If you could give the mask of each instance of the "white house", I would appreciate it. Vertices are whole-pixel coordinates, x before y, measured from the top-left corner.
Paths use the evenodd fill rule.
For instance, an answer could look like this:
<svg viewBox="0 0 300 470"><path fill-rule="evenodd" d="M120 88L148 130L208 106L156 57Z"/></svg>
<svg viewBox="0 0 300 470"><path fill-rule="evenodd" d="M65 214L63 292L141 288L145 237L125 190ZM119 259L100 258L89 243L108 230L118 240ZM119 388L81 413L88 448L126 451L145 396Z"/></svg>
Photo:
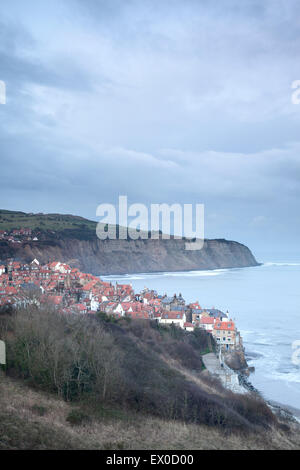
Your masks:
<svg viewBox="0 0 300 470"><path fill-rule="evenodd" d="M184 329L187 331L194 331L194 326L193 324L189 322L185 322L184 325Z"/></svg>
<svg viewBox="0 0 300 470"><path fill-rule="evenodd" d="M184 329L184 325L186 322L186 315L184 312L176 311L169 311L168 312L164 312L161 316L160 323L165 324L174 324L179 326Z"/></svg>
<svg viewBox="0 0 300 470"><path fill-rule="evenodd" d="M122 306L121 303L118 303L117 307L114 308L113 313L117 313L121 315L122 316L124 316L125 312L125 311Z"/></svg>
<svg viewBox="0 0 300 470"><path fill-rule="evenodd" d="M202 317L200 320L200 327L206 330L207 331L212 332L214 328L215 318L213 317Z"/></svg>
<svg viewBox="0 0 300 470"><path fill-rule="evenodd" d="M31 265L35 265L39 266L40 264L38 260L36 259L34 259L31 263Z"/></svg>
<svg viewBox="0 0 300 470"><path fill-rule="evenodd" d="M100 304L98 300L94 298L91 298L90 307L92 311L97 311L99 307Z"/></svg>
<svg viewBox="0 0 300 470"><path fill-rule="evenodd" d="M52 271L58 271L59 268L61 264L60 262L51 262L49 266Z"/></svg>
<svg viewBox="0 0 300 470"><path fill-rule="evenodd" d="M69 265L65 264L59 263L58 271L64 274L68 274L71 273L71 269Z"/></svg>

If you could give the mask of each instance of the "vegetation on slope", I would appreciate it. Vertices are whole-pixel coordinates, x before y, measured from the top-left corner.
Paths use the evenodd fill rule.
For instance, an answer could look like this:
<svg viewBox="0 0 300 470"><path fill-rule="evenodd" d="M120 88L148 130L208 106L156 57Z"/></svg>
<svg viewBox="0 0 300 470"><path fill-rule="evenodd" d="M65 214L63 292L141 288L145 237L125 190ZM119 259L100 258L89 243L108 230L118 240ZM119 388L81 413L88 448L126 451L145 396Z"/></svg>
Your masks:
<svg viewBox="0 0 300 470"><path fill-rule="evenodd" d="M89 220L79 216L56 214L44 214L40 213L36 214L18 211L0 210L0 230L9 231L14 229L29 228L36 232L42 232L49 238L55 238L55 234L59 234L59 238L64 238L91 239L96 238L96 228L97 222Z"/></svg>
<svg viewBox="0 0 300 470"><path fill-rule="evenodd" d="M67 402L52 394L28 386L21 380L2 375L0 370L0 449L98 449L102 450L139 449L148 449L154 450L166 449L173 450L212 449L300 449L300 438L296 431L286 433L279 429L274 429L267 433L250 433L245 437L237 433L226 434L222 429L203 425L187 424L178 421L143 415L132 411L121 411L107 405L98 408L97 414L81 402ZM70 423L69 416L86 413L90 418L76 424Z"/></svg>
<svg viewBox="0 0 300 470"><path fill-rule="evenodd" d="M205 331L199 331L195 334L182 331L175 328L161 327L152 322L122 320L116 323L111 321L103 314L96 317L61 315L47 307L40 309L32 307L11 314L2 314L0 322L0 335L7 341L7 375L21 379L34 388L54 394L68 402L75 403L88 408L88 414L96 415L104 406L122 413L137 413L141 416L158 417L169 420L207 426L230 432L245 433L269 429L277 424L277 420L264 402L256 396L235 395L225 390L203 370L201 352L211 348L210 337Z"/></svg>
<svg viewBox="0 0 300 470"><path fill-rule="evenodd" d="M127 233L127 239L119 238L119 226L115 226L116 240L107 239L101 241L97 236L96 231L97 223L83 218L70 215L52 214L28 214L21 212L6 211L0 210L0 230L9 231L13 229L28 228L32 230L31 236L15 233L10 241L7 236L0 237L0 260L4 261L13 258L18 261L29 263L36 257L41 263L57 260L64 262L85 272L89 272L97 275L104 274L169 271L175 271L253 266L257 265L255 258L247 247L237 242L224 240L205 240L203 248L199 250L185 250L185 239L175 239L171 234L169 239L151 239L150 231L140 239L132 240ZM104 230L115 229L107 224L100 224Z"/></svg>

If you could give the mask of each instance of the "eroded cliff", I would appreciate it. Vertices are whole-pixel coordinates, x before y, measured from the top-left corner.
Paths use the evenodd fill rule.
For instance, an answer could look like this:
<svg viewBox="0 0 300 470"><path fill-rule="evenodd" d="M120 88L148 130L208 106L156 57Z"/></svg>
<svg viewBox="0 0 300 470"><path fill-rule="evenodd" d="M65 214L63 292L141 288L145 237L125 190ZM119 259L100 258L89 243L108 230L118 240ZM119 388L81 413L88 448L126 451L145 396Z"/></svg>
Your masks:
<svg viewBox="0 0 300 470"><path fill-rule="evenodd" d="M98 239L88 240L79 240L75 238L32 241L19 243L13 245L5 241L0 242L0 258L3 262L7 257L28 262L35 258L44 263L50 260L60 260L78 268L83 271L98 275L102 274L118 274L140 272L175 271L244 267L258 265L252 253L246 246L234 241L228 241L223 239L211 240L206 240L203 249L198 251L191 251L185 250L185 241L172 239L168 240L108 240L102 241Z"/></svg>

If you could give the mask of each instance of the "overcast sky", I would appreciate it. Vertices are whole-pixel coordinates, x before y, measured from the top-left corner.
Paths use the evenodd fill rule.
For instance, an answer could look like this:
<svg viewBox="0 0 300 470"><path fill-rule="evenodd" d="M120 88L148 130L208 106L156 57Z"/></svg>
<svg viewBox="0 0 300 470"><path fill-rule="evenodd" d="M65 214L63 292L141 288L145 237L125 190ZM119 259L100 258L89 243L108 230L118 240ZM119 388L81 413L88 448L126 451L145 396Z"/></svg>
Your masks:
<svg viewBox="0 0 300 470"><path fill-rule="evenodd" d="M77 214L96 220L96 208L99 203L116 203L119 194L128 195L129 202L152 203L204 203L206 218L205 236L234 239L247 244L257 256L267 258L272 251L294 252L297 257L300 231L300 105L291 104L292 82L300 78L300 2L296 0L184 0L67 0L2 0L0 6L0 79L6 82L8 102L0 107L1 208L34 212L56 212Z"/></svg>

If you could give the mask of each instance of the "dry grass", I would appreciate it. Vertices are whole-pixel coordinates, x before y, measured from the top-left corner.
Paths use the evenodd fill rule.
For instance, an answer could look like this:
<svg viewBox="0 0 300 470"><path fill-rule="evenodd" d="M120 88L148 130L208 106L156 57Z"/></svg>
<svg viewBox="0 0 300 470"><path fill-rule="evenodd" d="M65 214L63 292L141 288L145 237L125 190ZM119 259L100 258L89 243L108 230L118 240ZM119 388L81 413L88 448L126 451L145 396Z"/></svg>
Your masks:
<svg viewBox="0 0 300 470"><path fill-rule="evenodd" d="M51 311L46 307L38 309L30 308L18 311L11 317L0 317L4 337L7 341L8 360L7 371L9 376L25 380L37 389L47 391L72 402L89 402L89 409L94 400L94 410L105 407L114 410L123 408L132 410L127 415L138 413L170 421L176 419L187 423L215 427L231 432L247 433L267 429L278 424L276 418L263 401L259 402L255 397L235 395L226 390L213 378L202 371L203 366L200 354L207 345L207 338L182 332L175 328L166 328L161 331L159 327L145 322L112 323L101 317L86 318L75 316L64 316ZM80 419L80 411L75 411L71 421ZM6 334L7 330L14 332L14 337L8 338Z"/></svg>
<svg viewBox="0 0 300 470"><path fill-rule="evenodd" d="M223 397L226 392L221 383L218 382L218 380L211 376L207 370L204 370L200 373L196 374L182 366L178 361L170 357L165 357L161 355L161 359L170 367L176 371L181 373L186 379L193 382L206 392L210 394L214 394Z"/></svg>
<svg viewBox="0 0 300 470"><path fill-rule="evenodd" d="M188 450L201 449L300 449L299 427L294 426L294 430L288 434L278 430L270 432L266 435L249 435L244 438L235 434L226 435L220 431L204 426L185 424L178 422L129 414L101 417L90 412L90 420L85 424L78 426L72 426L67 421L67 417L74 406L48 394L32 390L19 381L0 375L0 449L151 449L155 450L164 449Z"/></svg>

